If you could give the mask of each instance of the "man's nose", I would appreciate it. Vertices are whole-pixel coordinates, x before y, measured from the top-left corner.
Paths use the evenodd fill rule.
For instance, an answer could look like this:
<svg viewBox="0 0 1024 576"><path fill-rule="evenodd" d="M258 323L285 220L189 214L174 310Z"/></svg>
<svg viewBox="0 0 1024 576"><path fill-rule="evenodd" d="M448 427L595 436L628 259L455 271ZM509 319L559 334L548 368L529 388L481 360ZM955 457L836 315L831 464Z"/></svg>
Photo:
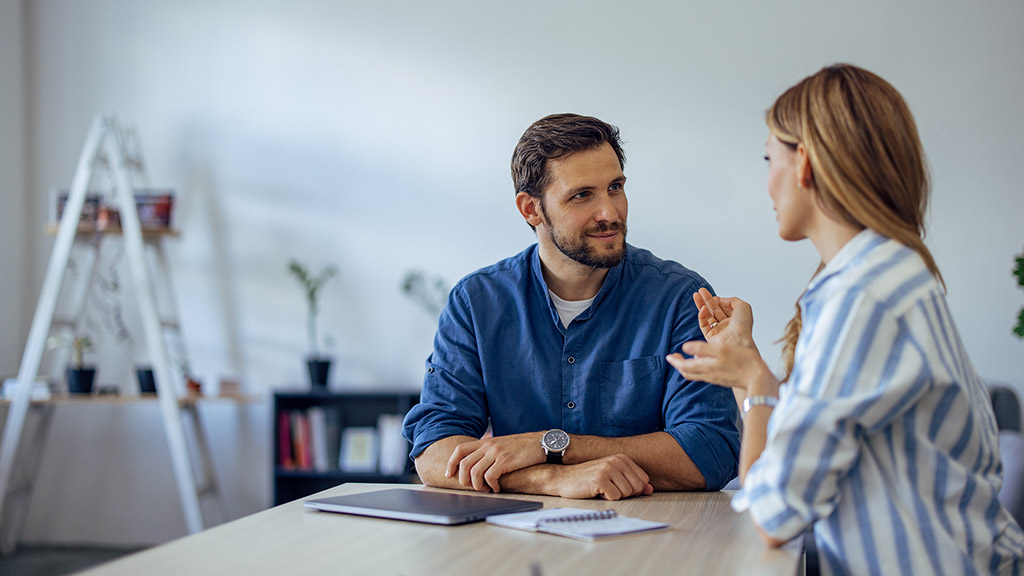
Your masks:
<svg viewBox="0 0 1024 576"><path fill-rule="evenodd" d="M618 209L610 196L606 193L598 196L594 216L595 221L602 222L602 221L611 222L619 221L619 216Z"/></svg>

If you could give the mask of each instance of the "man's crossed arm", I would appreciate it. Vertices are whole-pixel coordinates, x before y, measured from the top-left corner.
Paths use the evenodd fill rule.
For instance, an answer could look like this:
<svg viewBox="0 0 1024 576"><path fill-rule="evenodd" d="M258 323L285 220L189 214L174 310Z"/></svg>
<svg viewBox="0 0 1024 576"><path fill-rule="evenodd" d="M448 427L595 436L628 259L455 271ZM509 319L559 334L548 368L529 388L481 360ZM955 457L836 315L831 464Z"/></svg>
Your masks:
<svg viewBox="0 0 1024 576"><path fill-rule="evenodd" d="M571 434L570 446L564 456L564 464L547 464L540 442L543 431L479 439L466 436L452 436L433 442L416 459L416 467L422 481L431 486L493 492L502 491L552 495L571 498L601 497L612 501L640 494L649 494L655 490L702 490L706 485L703 475L674 438L664 431L638 436L615 438Z"/></svg>

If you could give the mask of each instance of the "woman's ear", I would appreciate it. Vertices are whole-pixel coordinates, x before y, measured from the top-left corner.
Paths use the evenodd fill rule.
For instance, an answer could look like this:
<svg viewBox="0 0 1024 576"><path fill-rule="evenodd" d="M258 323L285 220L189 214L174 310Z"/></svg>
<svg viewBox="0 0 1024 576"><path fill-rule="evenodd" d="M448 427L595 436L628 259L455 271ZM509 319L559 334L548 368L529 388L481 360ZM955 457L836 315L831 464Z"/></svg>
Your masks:
<svg viewBox="0 0 1024 576"><path fill-rule="evenodd" d="M543 220L541 214L540 199L529 195L525 192L519 192L516 197L516 201L517 207L521 214L529 225L535 228L541 224Z"/></svg>
<svg viewBox="0 0 1024 576"><path fill-rule="evenodd" d="M802 188L812 188L814 185L814 180L813 171L806 146L800 142L797 147L796 175L798 186Z"/></svg>

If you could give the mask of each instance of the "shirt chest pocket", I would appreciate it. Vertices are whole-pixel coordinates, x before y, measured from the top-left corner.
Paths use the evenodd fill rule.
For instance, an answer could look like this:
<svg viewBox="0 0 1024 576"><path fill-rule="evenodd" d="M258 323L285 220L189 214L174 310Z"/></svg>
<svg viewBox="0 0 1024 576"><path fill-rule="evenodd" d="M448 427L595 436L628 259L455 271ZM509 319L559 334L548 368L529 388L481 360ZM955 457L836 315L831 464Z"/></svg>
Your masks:
<svg viewBox="0 0 1024 576"><path fill-rule="evenodd" d="M662 408L664 391L663 376L663 367L664 359L660 356L650 356L625 361L609 362L601 362L598 366L601 406L601 421L603 425L625 432L636 434L653 432L663 429Z"/></svg>

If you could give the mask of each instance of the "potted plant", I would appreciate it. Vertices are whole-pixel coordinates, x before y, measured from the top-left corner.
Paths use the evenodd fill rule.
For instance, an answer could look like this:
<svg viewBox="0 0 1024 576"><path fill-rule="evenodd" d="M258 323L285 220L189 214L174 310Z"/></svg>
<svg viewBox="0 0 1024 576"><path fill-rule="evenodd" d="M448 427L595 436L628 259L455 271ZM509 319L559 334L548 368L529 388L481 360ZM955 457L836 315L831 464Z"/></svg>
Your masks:
<svg viewBox="0 0 1024 576"><path fill-rule="evenodd" d="M307 326L307 331L309 342L309 352L307 362L312 388L326 389L331 362L330 358L321 354L318 343L319 342L317 326L318 304L318 294L320 290L327 281L337 274L337 268L332 265L325 268L319 274L314 275L302 264L296 260L291 260L287 269L296 277L304 289L308 305Z"/></svg>
<svg viewBox="0 0 1024 576"><path fill-rule="evenodd" d="M434 316L439 316L445 306L450 288L441 276L428 277L427 273L421 270L409 270L404 277L401 286L403 293L421 306L429 313Z"/></svg>
<svg viewBox="0 0 1024 576"><path fill-rule="evenodd" d="M157 393L154 374L152 367L147 365L148 366L136 366L136 372L140 394L153 394Z"/></svg>
<svg viewBox="0 0 1024 576"><path fill-rule="evenodd" d="M140 394L156 394L157 391L153 367L149 365L137 365L136 372ZM186 393L192 395L197 395L201 394L201 383L193 376L186 359L177 359L173 362L177 365L186 388Z"/></svg>
<svg viewBox="0 0 1024 576"><path fill-rule="evenodd" d="M1016 266L1013 272L1017 279L1018 286L1024 289L1024 250L1020 255L1016 257L1015 262ZM1019 338L1024 339L1024 308L1023 306L1018 315L1017 324L1014 330L1014 334Z"/></svg>
<svg viewBox="0 0 1024 576"><path fill-rule="evenodd" d="M62 347L70 347L72 351L72 364L67 368L66 373L68 385L68 393L73 394L90 394L92 391L96 370L94 366L85 367L84 362L84 352L94 345L88 336L79 335L71 339L55 337L49 339L48 344L51 349Z"/></svg>

